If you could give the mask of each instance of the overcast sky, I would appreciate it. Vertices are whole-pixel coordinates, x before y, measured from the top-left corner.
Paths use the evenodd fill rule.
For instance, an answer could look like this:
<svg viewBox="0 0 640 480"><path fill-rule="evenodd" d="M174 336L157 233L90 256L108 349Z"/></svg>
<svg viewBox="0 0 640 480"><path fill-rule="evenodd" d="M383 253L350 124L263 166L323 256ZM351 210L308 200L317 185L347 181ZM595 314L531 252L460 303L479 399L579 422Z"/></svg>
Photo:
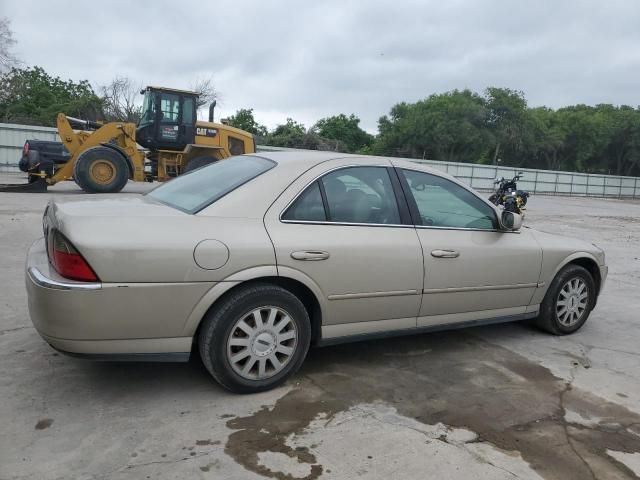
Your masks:
<svg viewBox="0 0 640 480"><path fill-rule="evenodd" d="M232 114L237 108L254 108L257 120L272 127L290 116L310 127L318 118L341 113L356 113L367 130L376 132L377 119L399 101L415 101L433 93L466 88L481 91L488 86L501 86L523 90L531 106L546 105L556 107L578 103L640 104L640 4L637 0L617 1L506 0L336 1L157 1L123 1L95 2L0 0L0 16L10 17L16 41L15 53L27 65L39 65L52 74L76 80L87 79L95 86L107 83L115 76L127 76L146 84L188 89L195 79L211 77L220 95L217 117Z"/></svg>

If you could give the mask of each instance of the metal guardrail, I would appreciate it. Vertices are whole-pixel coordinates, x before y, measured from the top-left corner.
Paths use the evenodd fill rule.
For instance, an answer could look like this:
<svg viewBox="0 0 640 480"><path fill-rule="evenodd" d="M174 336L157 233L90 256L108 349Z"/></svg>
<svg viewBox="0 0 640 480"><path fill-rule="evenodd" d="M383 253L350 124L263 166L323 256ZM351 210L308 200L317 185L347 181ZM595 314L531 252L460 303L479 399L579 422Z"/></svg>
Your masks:
<svg viewBox="0 0 640 480"><path fill-rule="evenodd" d="M510 167L428 160L407 159L448 173L478 190L494 190L493 182L496 177L512 177L519 171L524 173L523 177L518 183L518 187L535 194L575 196L589 196L640 199L640 177L630 177L532 169L518 169ZM24 143L27 139L58 140L57 130L54 128L0 123L0 173L18 173L17 163ZM258 151L301 151L297 149L257 145Z"/></svg>

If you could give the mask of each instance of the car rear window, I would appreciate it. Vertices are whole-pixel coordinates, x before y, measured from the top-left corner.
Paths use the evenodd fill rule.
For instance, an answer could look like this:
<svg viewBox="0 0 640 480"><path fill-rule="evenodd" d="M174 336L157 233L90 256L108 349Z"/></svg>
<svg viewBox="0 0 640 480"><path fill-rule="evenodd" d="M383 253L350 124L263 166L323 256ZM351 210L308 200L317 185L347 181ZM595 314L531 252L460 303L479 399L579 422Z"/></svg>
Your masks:
<svg viewBox="0 0 640 480"><path fill-rule="evenodd" d="M235 189L274 167L276 163L270 160L253 156L238 156L219 161L184 174L158 187L147 194L151 198L167 205L191 214L196 213Z"/></svg>

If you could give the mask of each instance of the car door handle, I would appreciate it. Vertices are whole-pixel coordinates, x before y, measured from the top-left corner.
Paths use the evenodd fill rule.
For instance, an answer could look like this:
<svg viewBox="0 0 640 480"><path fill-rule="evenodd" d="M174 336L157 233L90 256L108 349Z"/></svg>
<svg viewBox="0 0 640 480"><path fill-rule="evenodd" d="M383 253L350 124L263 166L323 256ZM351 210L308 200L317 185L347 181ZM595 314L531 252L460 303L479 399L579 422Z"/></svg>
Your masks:
<svg viewBox="0 0 640 480"><path fill-rule="evenodd" d="M461 254L457 251L451 250L444 250L439 249L431 251L431 256L439 258L456 258Z"/></svg>
<svg viewBox="0 0 640 480"><path fill-rule="evenodd" d="M294 259L298 260L311 261L316 261L325 260L329 258L330 254L324 251L298 251L290 253L290 256Z"/></svg>

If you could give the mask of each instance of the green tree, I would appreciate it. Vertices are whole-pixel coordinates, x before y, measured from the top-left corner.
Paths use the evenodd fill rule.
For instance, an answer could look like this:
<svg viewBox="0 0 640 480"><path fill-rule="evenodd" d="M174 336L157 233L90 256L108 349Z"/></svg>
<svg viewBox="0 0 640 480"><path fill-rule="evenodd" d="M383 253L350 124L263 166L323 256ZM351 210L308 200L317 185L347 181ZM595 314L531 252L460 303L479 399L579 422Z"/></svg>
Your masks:
<svg viewBox="0 0 640 480"><path fill-rule="evenodd" d="M560 127L566 134L559 156L560 156L559 169L586 172L600 172L606 167L602 162L602 154L608 142L609 130L606 121L606 116L593 107L585 105L577 105L559 109L556 113Z"/></svg>
<svg viewBox="0 0 640 480"><path fill-rule="evenodd" d="M260 137L266 137L268 132L266 127L258 123L255 119L253 113L253 109L238 109L236 113L225 120L225 123L229 125L243 130Z"/></svg>
<svg viewBox="0 0 640 480"><path fill-rule="evenodd" d="M267 145L282 147L297 148L301 148L305 143L306 130L303 124L297 122L290 118L287 118L285 124L280 124L271 132L267 136L265 140Z"/></svg>
<svg viewBox="0 0 640 480"><path fill-rule="evenodd" d="M485 92L487 113L487 127L493 135L495 144L492 158L495 165L500 155L507 165L517 163L516 156L523 148L525 141L525 136L528 132L526 123L527 115L527 104L523 92L504 88L488 87Z"/></svg>
<svg viewBox="0 0 640 480"><path fill-rule="evenodd" d="M280 147L295 148L314 150L327 150L336 151L336 140L328 139L321 137L315 129L306 130L304 125L288 117L286 123L279 125L264 138L264 143L267 145Z"/></svg>
<svg viewBox="0 0 640 480"><path fill-rule="evenodd" d="M474 162L485 160L494 142L493 136L486 126L488 112L485 99L477 94L467 90L461 91L455 90L442 94L435 94L414 104L402 103L395 105L388 116L383 116L379 121L379 134L372 149L374 153L380 154L455 161Z"/></svg>
<svg viewBox="0 0 640 480"><path fill-rule="evenodd" d="M57 112L63 112L68 115L91 120L95 120L101 117L102 101L96 94L87 80L76 82L69 80L63 80L58 77L52 77L39 67L31 68L13 68L5 74L0 75L0 119L5 122L55 126Z"/></svg>
<svg viewBox="0 0 640 480"><path fill-rule="evenodd" d="M628 175L640 165L640 109L626 106L615 107L611 105L599 105L595 108L605 117L604 123L607 127L608 136L603 156L606 160L606 170L617 175Z"/></svg>
<svg viewBox="0 0 640 480"><path fill-rule="evenodd" d="M530 140L528 146L530 162L530 167L542 168L552 170L556 170L560 167L561 158L560 154L567 136L567 131L560 122L560 116L553 110L546 107L539 107L528 110L528 127L530 131Z"/></svg>
<svg viewBox="0 0 640 480"><path fill-rule="evenodd" d="M322 138L336 141L336 150L344 151L353 153L369 146L373 141L374 137L359 127L360 119L353 114L347 117L344 113L339 115L325 118L318 121L313 129Z"/></svg>

